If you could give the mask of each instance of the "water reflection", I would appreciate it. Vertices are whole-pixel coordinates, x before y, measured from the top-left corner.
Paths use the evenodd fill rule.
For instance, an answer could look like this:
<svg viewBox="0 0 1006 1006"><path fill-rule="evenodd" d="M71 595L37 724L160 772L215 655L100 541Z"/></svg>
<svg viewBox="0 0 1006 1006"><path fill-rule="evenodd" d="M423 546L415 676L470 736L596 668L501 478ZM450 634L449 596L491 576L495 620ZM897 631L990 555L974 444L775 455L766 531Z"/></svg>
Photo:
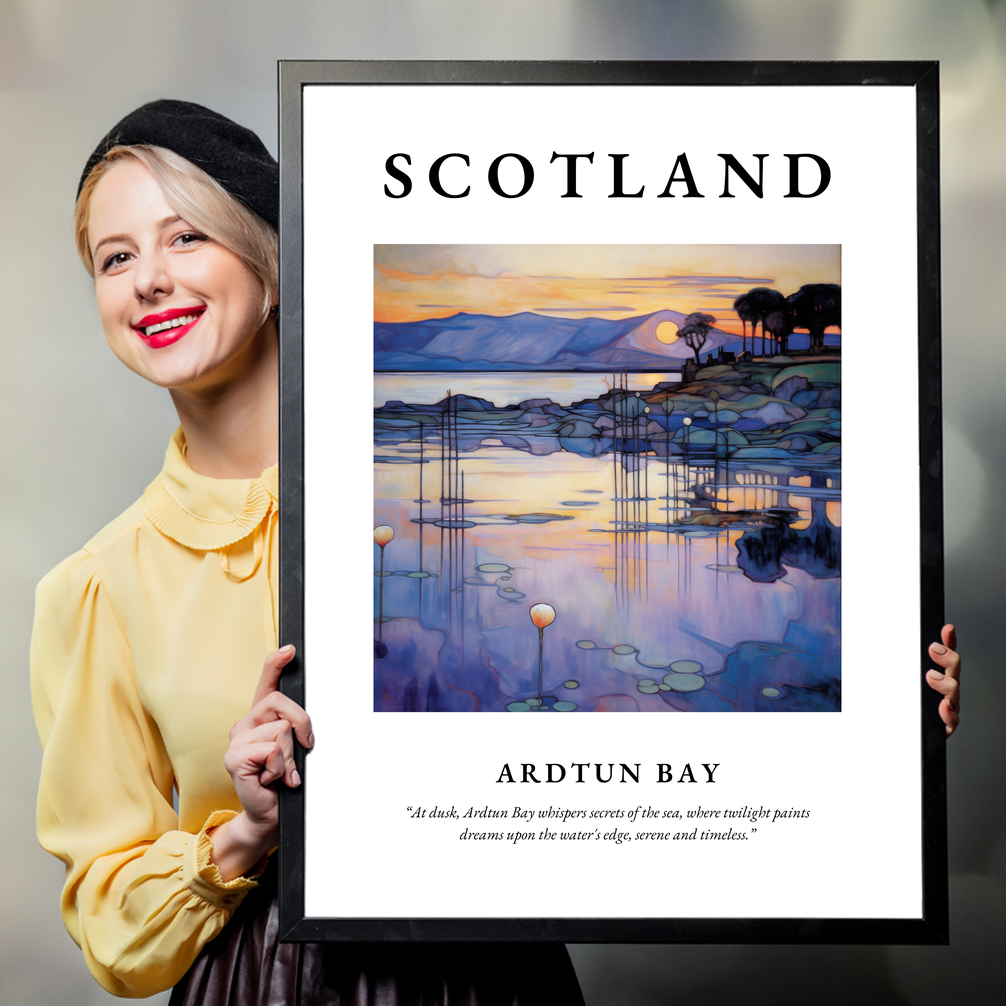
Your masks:
<svg viewBox="0 0 1006 1006"><path fill-rule="evenodd" d="M715 417L678 417L649 395L621 387L616 377L601 409L522 403L523 409L499 410L462 395L448 395L436 405L380 411L375 431L375 524L392 526L397 536L388 548L380 638L388 653L375 663L375 709L408 711L833 710L840 706L840 475L837 458L770 448L746 459ZM539 687L539 634L527 616L532 602L547 597L558 615L545 634ZM375 614L382 599L375 577Z"/></svg>

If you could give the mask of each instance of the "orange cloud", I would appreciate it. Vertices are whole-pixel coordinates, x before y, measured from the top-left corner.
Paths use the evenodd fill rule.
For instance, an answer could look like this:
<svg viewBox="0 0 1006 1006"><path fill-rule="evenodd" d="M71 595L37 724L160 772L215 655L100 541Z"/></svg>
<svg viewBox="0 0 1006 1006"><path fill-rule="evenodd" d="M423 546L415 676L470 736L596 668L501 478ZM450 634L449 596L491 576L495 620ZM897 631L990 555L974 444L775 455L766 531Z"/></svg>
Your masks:
<svg viewBox="0 0 1006 1006"><path fill-rule="evenodd" d="M669 309L686 314L697 310L714 315L719 329L739 333L742 325L731 307L735 298L755 285L774 286L788 294L806 282L840 282L840 249L836 246L654 246L597 246L571 248L565 257L563 246L383 246L375 248L374 317L377 322L404 322L451 316L460 312L504 316L525 311L562 317L619 319ZM547 268L551 275L515 268L520 264Z"/></svg>

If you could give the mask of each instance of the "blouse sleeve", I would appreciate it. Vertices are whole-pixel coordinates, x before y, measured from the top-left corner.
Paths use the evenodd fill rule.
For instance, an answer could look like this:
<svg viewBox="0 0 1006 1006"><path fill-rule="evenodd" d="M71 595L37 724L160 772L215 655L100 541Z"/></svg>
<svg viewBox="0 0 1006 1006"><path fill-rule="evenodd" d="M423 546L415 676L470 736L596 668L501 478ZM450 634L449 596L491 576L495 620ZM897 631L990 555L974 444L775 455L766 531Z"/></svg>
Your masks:
<svg viewBox="0 0 1006 1006"><path fill-rule="evenodd" d="M31 650L31 677L34 714L44 750L37 813L39 844L66 864L66 878L60 902L66 929L82 949L90 971L103 988L120 997L146 997L171 987L184 975L205 943L217 936L255 881L244 877L225 882L210 860L211 843L206 831L235 815L233 811L215 812L197 835L180 831L172 802L173 771L156 726L140 702L130 647L100 585L93 558L85 551L70 557L39 583Z"/></svg>

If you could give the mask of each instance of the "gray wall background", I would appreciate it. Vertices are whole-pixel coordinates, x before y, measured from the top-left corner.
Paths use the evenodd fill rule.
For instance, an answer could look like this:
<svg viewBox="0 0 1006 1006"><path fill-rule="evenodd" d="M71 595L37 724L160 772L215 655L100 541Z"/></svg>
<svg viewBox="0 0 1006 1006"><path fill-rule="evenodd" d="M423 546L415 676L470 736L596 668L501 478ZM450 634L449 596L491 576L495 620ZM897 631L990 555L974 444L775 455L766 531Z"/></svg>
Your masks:
<svg viewBox="0 0 1006 1006"><path fill-rule="evenodd" d="M964 725L949 747L949 791L953 945L948 948L605 946L571 948L589 1006L787 1002L991 1005L1006 1002L1006 794L1003 728L1006 685L999 665L1004 563L995 507L1004 487L1006 346L1001 337L1002 286L1006 278L1006 4L990 0L512 0L492 4L473 0L290 0L3 0L0 4L0 255L2 262L0 497L0 680L7 710L0 733L3 821L0 837L0 1006L106 1003L60 923L57 904L62 868L34 843L33 810L40 751L30 714L27 663L33 587L41 575L136 498L157 471L175 419L166 395L126 372L104 345L88 279L71 246L71 213L78 173L95 142L122 114L148 99L170 96L201 101L256 129L276 149L275 61L280 58L940 59L942 63L942 165L948 617L959 625L967 663ZM869 651L847 655L873 673ZM898 521L895 500L876 519Z"/></svg>

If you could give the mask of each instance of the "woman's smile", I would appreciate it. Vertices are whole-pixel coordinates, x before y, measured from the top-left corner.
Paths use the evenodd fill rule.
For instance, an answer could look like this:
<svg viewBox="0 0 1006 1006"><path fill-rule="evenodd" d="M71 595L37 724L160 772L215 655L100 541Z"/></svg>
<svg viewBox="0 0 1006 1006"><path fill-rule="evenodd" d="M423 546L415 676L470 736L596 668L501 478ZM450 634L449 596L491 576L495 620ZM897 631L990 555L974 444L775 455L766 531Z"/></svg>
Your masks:
<svg viewBox="0 0 1006 1006"><path fill-rule="evenodd" d="M206 309L204 305L192 307L172 309L145 316L133 326L134 331L152 348L161 348L176 342L185 336L194 326Z"/></svg>

